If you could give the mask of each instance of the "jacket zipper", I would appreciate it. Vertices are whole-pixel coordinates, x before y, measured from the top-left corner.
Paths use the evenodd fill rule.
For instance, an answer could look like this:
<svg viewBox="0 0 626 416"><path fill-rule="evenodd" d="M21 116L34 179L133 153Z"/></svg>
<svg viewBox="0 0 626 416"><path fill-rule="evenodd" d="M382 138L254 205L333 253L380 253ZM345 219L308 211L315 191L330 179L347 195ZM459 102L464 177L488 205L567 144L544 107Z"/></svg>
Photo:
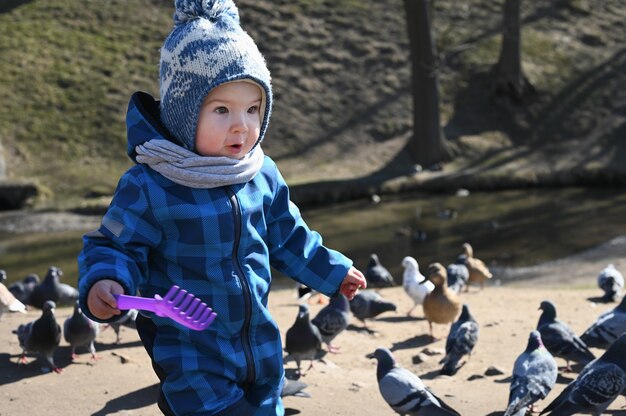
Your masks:
<svg viewBox="0 0 626 416"><path fill-rule="evenodd" d="M252 312L250 287L239 261L238 250L241 237L241 216L239 203L236 195L230 188L226 188L226 192L228 193L234 218L235 237L234 237L232 257L235 270L243 289L244 305L244 321L241 333L242 343L244 354L246 358L247 375L244 384L244 390L256 377L252 349L250 343L250 325Z"/></svg>

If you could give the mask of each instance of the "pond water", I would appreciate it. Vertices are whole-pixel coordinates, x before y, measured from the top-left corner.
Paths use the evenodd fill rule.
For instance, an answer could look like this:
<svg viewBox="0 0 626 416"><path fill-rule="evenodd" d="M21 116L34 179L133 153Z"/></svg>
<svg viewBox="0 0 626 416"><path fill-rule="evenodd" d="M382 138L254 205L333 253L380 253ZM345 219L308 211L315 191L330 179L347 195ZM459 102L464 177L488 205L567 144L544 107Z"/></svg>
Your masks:
<svg viewBox="0 0 626 416"><path fill-rule="evenodd" d="M462 243L469 242L474 248L474 254L490 265L513 266L527 266L571 255L600 244L620 235L626 235L626 189L603 188L599 189L571 188L567 189L544 189L489 192L474 192L465 197L454 194L404 194L400 196L384 196L379 203L363 200L321 208L303 210L303 216L311 227L321 233L327 246L340 250L353 259L356 267L364 270L371 254L375 252L400 284L402 270L400 263L404 256L411 255L424 267L431 262L438 261L445 265L453 261L460 252ZM44 275L51 264L64 270L63 282L75 285L77 277L76 257L81 247L81 236L86 230L28 234L0 233L0 267L7 271L9 282L17 281L32 272ZM277 276L276 286L289 285L283 276Z"/></svg>

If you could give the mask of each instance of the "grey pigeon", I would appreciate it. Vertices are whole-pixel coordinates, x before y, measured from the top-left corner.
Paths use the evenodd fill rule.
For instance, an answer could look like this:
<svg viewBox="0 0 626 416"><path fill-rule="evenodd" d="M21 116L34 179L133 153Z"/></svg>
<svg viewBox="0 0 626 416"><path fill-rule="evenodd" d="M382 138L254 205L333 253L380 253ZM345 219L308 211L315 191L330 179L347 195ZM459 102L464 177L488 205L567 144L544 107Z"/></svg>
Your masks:
<svg viewBox="0 0 626 416"><path fill-rule="evenodd" d="M63 305L73 305L78 298L78 290L70 285L60 282L60 278L64 273L56 267L51 266L48 271L42 282L34 288L29 300L28 304L41 309L46 301L51 300L60 306Z"/></svg>
<svg viewBox="0 0 626 416"><path fill-rule="evenodd" d="M466 265L467 261L467 257L463 254L458 256L456 261L446 267L448 275L448 285L450 289L459 294L463 289L468 287L469 275L469 270Z"/></svg>
<svg viewBox="0 0 626 416"><path fill-rule="evenodd" d="M67 341L71 348L71 356L73 361L77 357L75 352L77 347L86 347L90 350L92 360L96 360L97 358L94 342L99 332L99 323L88 318L82 311L77 300L73 312L73 314L64 321L63 332L65 340Z"/></svg>
<svg viewBox="0 0 626 416"><path fill-rule="evenodd" d="M459 368L458 364L461 358L466 355L471 355L473 349L477 343L479 331L479 325L471 314L468 305L464 304L462 307L462 312L458 319L452 324L447 338L445 350L446 354L441 363L444 363L440 374L449 375L455 375Z"/></svg>
<svg viewBox="0 0 626 416"><path fill-rule="evenodd" d="M380 294L372 290L359 291L350 302L350 310L355 317L362 322L366 328L366 319L372 319L385 312L390 311L396 311L397 307L395 303L384 299Z"/></svg>
<svg viewBox="0 0 626 416"><path fill-rule="evenodd" d="M339 347L332 345L332 341L343 331L346 329L349 323L351 313L348 299L341 293L338 296L331 298L329 304L322 308L311 322L319 329L323 341L327 346L329 352L334 353L338 352Z"/></svg>
<svg viewBox="0 0 626 416"><path fill-rule="evenodd" d="M375 288L391 287L396 285L395 280L387 268L382 265L377 255L375 254L371 254L370 259L366 267L364 274L368 287Z"/></svg>
<svg viewBox="0 0 626 416"><path fill-rule="evenodd" d="M318 328L310 322L309 309L307 304L300 304L298 314L294 323L286 332L285 345L284 350L296 361L297 367L297 373L299 376L303 374L301 371L301 360L310 360L310 365L306 371L308 371L313 365L313 361L322 348L322 337Z"/></svg>
<svg viewBox="0 0 626 416"><path fill-rule="evenodd" d="M138 309L130 309L127 313L123 315L118 319L107 324L113 329L116 335L116 339L115 344L120 344L120 333L121 327L126 327L134 329L136 328L136 320L138 313ZM107 329L104 326L103 329Z"/></svg>
<svg viewBox="0 0 626 416"><path fill-rule="evenodd" d="M281 393L281 397L291 396L302 397L306 397L308 398L312 396L308 393L303 390L309 386L305 383L297 380L293 380L285 378L285 379Z"/></svg>
<svg viewBox="0 0 626 416"><path fill-rule="evenodd" d="M624 287L624 276L615 268L614 264L609 264L598 274L597 281L598 286L604 293L603 300L610 302L616 301L619 297Z"/></svg>
<svg viewBox="0 0 626 416"><path fill-rule="evenodd" d="M430 281L420 272L418 263L416 259L410 256L405 256L401 263L404 269L403 274L403 288L405 292L413 301L413 305L406 314L410 317L412 312L418 305L422 305L424 300L428 294L434 290L434 284Z"/></svg>
<svg viewBox="0 0 626 416"><path fill-rule="evenodd" d="M370 358L375 358L378 362L376 375L380 392L383 398L395 412L401 415L425 415L440 416L461 415L444 402L426 387L419 377L405 368L398 366L391 352L386 348L377 348L374 353L366 355Z"/></svg>
<svg viewBox="0 0 626 416"><path fill-rule="evenodd" d="M4 281L7 279L5 271L0 269L0 319L5 312L20 312L25 313L26 306L15 297L8 289L4 284Z"/></svg>
<svg viewBox="0 0 626 416"><path fill-rule="evenodd" d="M600 315L597 319L580 337L588 347L607 349L622 333L626 332L626 297L624 297L618 305L614 309L607 311Z"/></svg>
<svg viewBox="0 0 626 416"><path fill-rule="evenodd" d="M9 291L19 300L24 304L28 304L30 296L34 288L40 283L40 279L38 275L34 273L30 273L20 281L15 282L8 287Z"/></svg>
<svg viewBox="0 0 626 416"><path fill-rule="evenodd" d="M548 351L554 356L566 360L566 371L571 371L570 361L586 364L596 358L584 342L571 329L567 324L557 319L557 314L555 305L551 302L546 300L541 302L539 309L543 310L538 322L537 329L541 334L542 341Z"/></svg>
<svg viewBox="0 0 626 416"><path fill-rule="evenodd" d="M519 355L514 364L507 409L503 416L525 416L529 407L532 414L534 403L541 399L545 398L554 386L558 375L557 365L553 357L544 346L542 342L540 333L534 329L530 333L527 346L524 352Z"/></svg>
<svg viewBox="0 0 626 416"><path fill-rule="evenodd" d="M576 414L584 414L601 415L616 398L626 390L626 334L622 334L605 352L602 356L586 365L576 379L569 384L541 413L556 416L566 416Z"/></svg>
<svg viewBox="0 0 626 416"><path fill-rule="evenodd" d="M19 344L23 351L18 363L26 364L26 353L42 354L50 365L51 369L56 373L60 373L62 369L56 366L53 356L61 341L61 326L57 323L54 312L56 306L53 301L46 301L42 306L42 314L40 318L25 324L21 324L13 333L17 334Z"/></svg>

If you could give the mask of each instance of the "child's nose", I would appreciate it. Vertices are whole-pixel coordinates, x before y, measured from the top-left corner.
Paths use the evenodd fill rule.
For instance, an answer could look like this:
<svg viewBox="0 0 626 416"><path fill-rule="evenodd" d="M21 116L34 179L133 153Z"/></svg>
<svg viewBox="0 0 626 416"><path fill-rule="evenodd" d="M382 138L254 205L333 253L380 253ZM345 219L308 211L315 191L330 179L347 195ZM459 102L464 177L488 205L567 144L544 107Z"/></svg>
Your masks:
<svg viewBox="0 0 626 416"><path fill-rule="evenodd" d="M231 128L234 132L244 132L248 130L246 115L244 114L238 114L233 117Z"/></svg>

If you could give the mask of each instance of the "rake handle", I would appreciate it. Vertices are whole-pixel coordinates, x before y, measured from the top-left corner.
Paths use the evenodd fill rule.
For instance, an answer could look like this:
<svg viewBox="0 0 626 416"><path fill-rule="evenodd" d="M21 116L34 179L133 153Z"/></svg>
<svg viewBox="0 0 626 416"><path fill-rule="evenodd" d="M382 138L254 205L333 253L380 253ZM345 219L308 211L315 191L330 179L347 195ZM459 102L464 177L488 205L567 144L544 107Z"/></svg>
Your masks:
<svg viewBox="0 0 626 416"><path fill-rule="evenodd" d="M137 309L145 310L153 312L159 312L157 305L158 299L140 297L125 295L114 295L117 301L117 305L118 309L122 310Z"/></svg>

